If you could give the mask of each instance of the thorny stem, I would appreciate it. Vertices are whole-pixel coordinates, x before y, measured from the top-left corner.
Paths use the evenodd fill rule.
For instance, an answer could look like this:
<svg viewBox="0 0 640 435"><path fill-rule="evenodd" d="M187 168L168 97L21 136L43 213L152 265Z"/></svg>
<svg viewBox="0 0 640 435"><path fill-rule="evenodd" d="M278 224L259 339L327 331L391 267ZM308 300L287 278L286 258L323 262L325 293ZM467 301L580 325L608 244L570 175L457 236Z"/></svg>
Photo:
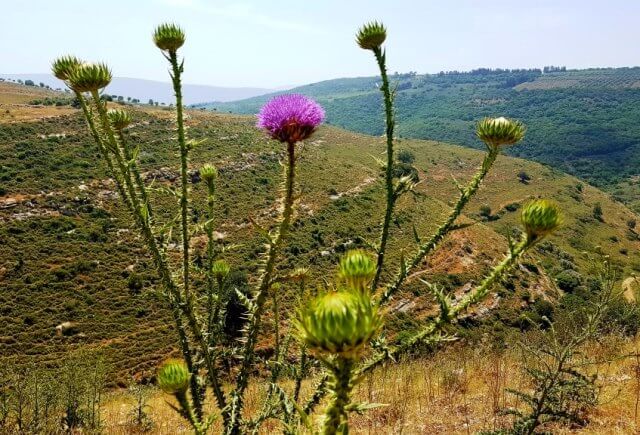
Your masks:
<svg viewBox="0 0 640 435"><path fill-rule="evenodd" d="M207 273L208 295L208 313L207 332L210 338L210 343L213 334L214 322L214 307L215 285L216 283L212 271L214 260L213 220L214 210L214 186L212 184L208 186L207 205L207 221L206 230L208 242L207 247ZM219 301L221 290L221 281L218 290L218 299Z"/></svg>
<svg viewBox="0 0 640 435"><path fill-rule="evenodd" d="M376 273L371 285L372 290L375 290L378 284L384 263L384 259L392 215L396 197L394 193L393 182L393 166L394 162L393 151L394 116L393 107L393 98L390 89L386 68L386 54L378 47L373 50L379 67L382 81L381 91L384 97L384 101L386 124L386 154L387 158L385 172L386 202L386 208L380 236L379 246L377 248L377 262Z"/></svg>
<svg viewBox="0 0 640 435"><path fill-rule="evenodd" d="M117 135L121 145L124 152L124 156L127 162L128 168L133 174L135 183L138 190L142 198L144 204L150 217L152 214L151 206L146 188L139 171L137 165L133 164L132 160L134 157L130 147L127 143L122 130L118 130Z"/></svg>
<svg viewBox="0 0 640 435"><path fill-rule="evenodd" d="M287 163L285 169L285 192L282 216L277 234L270 241L264 270L254 300L254 310L251 314L242 354L242 363L236 379L236 388L233 394L231 408L231 422L227 430L229 434L240 434L240 421L243 405L243 396L248 383L249 374L253 363L255 347L260 329L262 315L268 291L272 284L272 279L277 258L282 244L288 232L293 213L295 170L295 143L287 143Z"/></svg>
<svg viewBox="0 0 640 435"><path fill-rule="evenodd" d="M354 385L353 379L354 369L354 359L339 356L331 364L331 389L332 395L330 403L325 412L323 427L323 435L334 435L338 433L348 434L348 413L347 408L350 402L350 395Z"/></svg>
<svg viewBox="0 0 640 435"><path fill-rule="evenodd" d="M128 197L124 188L124 182L114 169L113 162L102 140L84 96L79 92L75 91L76 96L81 106L85 118L94 139L98 147L100 152L104 159L110 172L113 176L118 192L128 208L133 212L133 207Z"/></svg>
<svg viewBox="0 0 640 435"><path fill-rule="evenodd" d="M483 160L481 167L466 187L460 191L460 195L456 204L445 222L441 225L430 239L420 246L413 258L400 268L393 282L386 287L380 298L380 304L386 303L401 286L409 275L409 273L419 265L426 256L430 254L453 228L456 221L469 201L477 191L488 172L494 163L499 153L499 149L497 148L490 148Z"/></svg>
<svg viewBox="0 0 640 435"><path fill-rule="evenodd" d="M524 239L521 243L515 246L509 253L472 292L457 305L452 308L447 318L443 317L443 313L431 321L421 330L400 345L386 352L382 352L370 359L358 369L358 376L368 373L380 365L390 360L395 360L419 343L430 343L435 344L447 338L437 334L442 328L456 318L471 305L479 302L485 298L493 285L512 269L519 259L535 242ZM307 414L311 413L327 392L325 385L329 377L325 374L321 379L311 399L304 409Z"/></svg>
<svg viewBox="0 0 640 435"><path fill-rule="evenodd" d="M190 271L188 212L188 169L187 165L188 153L187 145L185 140L182 97L181 80L182 66L178 64L177 52L174 50L169 52L169 58L172 68L172 73L171 75L176 102L176 116L178 140L180 151L181 173L181 193L180 197L181 217L182 237L183 259L183 287L187 304L190 304L190 298L189 289L190 283L189 279Z"/></svg>
<svg viewBox="0 0 640 435"><path fill-rule="evenodd" d="M148 220L143 213L131 179L130 173L125 166L121 153L107 117L106 107L100 102L98 91L93 91L92 96L105 133L113 151L121 176L124 180L128 191L128 199L132 204L134 218L137 222L150 249L163 283L167 289L173 316L177 327L182 354L191 373L194 365L180 313L181 299L180 294L173 280L165 258L158 246ZM192 376L191 386L194 392L199 391L196 377ZM201 405L199 402L200 394L194 394L193 399L197 409Z"/></svg>

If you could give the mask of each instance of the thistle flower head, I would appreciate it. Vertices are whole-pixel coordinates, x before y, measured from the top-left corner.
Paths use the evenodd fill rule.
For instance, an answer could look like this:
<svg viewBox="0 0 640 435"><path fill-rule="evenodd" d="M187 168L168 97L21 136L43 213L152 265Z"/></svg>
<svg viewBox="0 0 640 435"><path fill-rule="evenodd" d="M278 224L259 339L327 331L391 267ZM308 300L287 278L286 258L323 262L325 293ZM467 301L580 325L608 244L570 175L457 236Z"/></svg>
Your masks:
<svg viewBox="0 0 640 435"><path fill-rule="evenodd" d="M205 164L200 170L199 172L202 179L209 185L210 185L214 182L217 177L218 173L216 168L213 165L209 164Z"/></svg>
<svg viewBox="0 0 640 435"><path fill-rule="evenodd" d="M515 144L523 139L526 128L521 122L503 117L497 118L485 118L477 123L476 132L477 137L485 143L490 149L502 146Z"/></svg>
<svg viewBox="0 0 640 435"><path fill-rule="evenodd" d="M563 223L563 216L557 203L543 199L538 199L530 202L523 207L521 214L521 220L527 234L527 240L534 242L546 236L558 228Z"/></svg>
<svg viewBox="0 0 640 435"><path fill-rule="evenodd" d="M189 386L190 376L186 363L182 360L176 359L170 359L161 364L158 370L157 377L157 382L160 389L167 394L172 394L185 393Z"/></svg>
<svg viewBox="0 0 640 435"><path fill-rule="evenodd" d="M229 265L226 261L222 260L216 260L212 265L211 274L217 279L224 279L229 274L231 269Z"/></svg>
<svg viewBox="0 0 640 435"><path fill-rule="evenodd" d="M110 123L114 129L120 131L127 127L131 122L131 118L128 112L120 109L112 109L107 112L107 115Z"/></svg>
<svg viewBox="0 0 640 435"><path fill-rule="evenodd" d="M376 265L369 255L367 255L363 250L350 250L341 258L339 266L339 277L345 280L348 287L355 289L364 290L376 274Z"/></svg>
<svg viewBox="0 0 640 435"><path fill-rule="evenodd" d="M266 130L272 138L284 142L291 144L301 141L309 137L324 120L325 113L321 106L311 99L299 94L289 94L275 97L263 106L258 116L257 127Z"/></svg>
<svg viewBox="0 0 640 435"><path fill-rule="evenodd" d="M185 43L185 33L178 25L171 23L166 23L158 26L154 31L153 38L155 45L162 50L172 52L176 51Z"/></svg>
<svg viewBox="0 0 640 435"><path fill-rule="evenodd" d="M356 35L356 41L361 48L372 50L379 48L384 42L386 38L386 29L383 24L375 21L364 24L358 31Z"/></svg>
<svg viewBox="0 0 640 435"><path fill-rule="evenodd" d="M78 92L93 92L105 87L112 81L112 75L110 70L104 63L84 63L69 71L68 78L69 86L74 90Z"/></svg>
<svg viewBox="0 0 640 435"><path fill-rule="evenodd" d="M312 300L299 312L296 324L299 338L311 349L319 353L338 354L344 357L352 358L356 356L372 338L381 326L381 317L376 306L367 293L348 290L341 290L321 295Z"/></svg>
<svg viewBox="0 0 640 435"><path fill-rule="evenodd" d="M57 78L64 81L68 80L70 73L75 69L80 66L83 62L75 56L67 55L58 58L54 60L51 66L52 74Z"/></svg>

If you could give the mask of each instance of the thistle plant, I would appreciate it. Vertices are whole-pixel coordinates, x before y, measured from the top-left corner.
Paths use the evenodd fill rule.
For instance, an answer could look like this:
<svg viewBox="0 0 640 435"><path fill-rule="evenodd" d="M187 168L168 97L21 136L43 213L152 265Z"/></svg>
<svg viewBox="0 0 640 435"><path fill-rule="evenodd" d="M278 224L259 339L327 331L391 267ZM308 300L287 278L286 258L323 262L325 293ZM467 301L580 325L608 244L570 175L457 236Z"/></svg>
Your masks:
<svg viewBox="0 0 640 435"><path fill-rule="evenodd" d="M369 346L372 339L383 330L384 308L416 270L452 231L460 228L457 221L491 169L503 148L521 141L526 130L520 122L501 117L484 119L477 124L477 136L488 148L477 173L464 186L458 185L459 195L448 216L430 237L415 236L417 244L408 258L401 254L397 272L388 270L386 259L397 200L417 187L414 178L394 176L394 93L387 74L385 40L388 33L382 23L372 22L362 27L355 36L358 46L373 53L379 70L386 125L384 171L385 210L381 220L379 237L371 253L364 250L349 251L340 261L334 284L309 300L307 288L311 272L306 268L283 270L280 260L295 216L297 169L303 141L311 137L326 117L323 108L303 95L281 95L270 100L258 114L256 127L264 132L281 151L283 172L279 202L280 215L270 228L257 228L267 243L251 293L240 292L230 285L230 273L239 266L226 263L223 249L214 238L218 180L223 176L211 163L198 168L206 199L204 224L195 225L190 215L199 206L193 202L189 170L189 155L195 143L187 139L182 98L182 75L185 65L178 52L186 42L185 32L175 24L158 25L152 39L168 62L175 98L175 148L179 157L180 178L174 194L178 200L176 219L167 222L153 212L154 191L142 180L137 149L128 144L126 132L136 114L120 109L110 110L99 95L111 80L111 71L105 64L90 64L71 56L63 56L52 63L53 73L67 84L78 99L90 132L121 197L148 250L160 280L161 293L174 321L181 358L163 363L158 370L157 384L178 402L174 407L197 434L207 433L215 416L219 416L224 434L256 433L267 419L278 419L285 433L297 433L301 424L313 429L310 418L327 393L330 397L323 415L321 430L325 433L348 433L348 412L366 410L374 405L351 403L351 391L364 374L419 345L444 343L455 338L443 332L463 314L484 300L498 282L506 276L529 249L556 229L563 221L557 204L538 199L523 207L522 216L524 230L520 240L512 242L503 260L493 267L474 289L455 304L444 289L423 281L438 306L437 314L424 320L423 326L403 343ZM261 411L249 416L245 409L245 394L258 365L271 371ZM224 339L226 302L232 299L241 301L246 311L246 323L239 345ZM260 357L255 350L268 318L274 321L275 348L272 357ZM281 317L279 293L288 288L294 290L301 309ZM194 264L191 237L199 232L205 233L207 244L204 261ZM317 386L308 398L303 397L301 385L319 363L322 369L315 381ZM181 243L180 262L166 254L175 223ZM205 405L210 391L217 411L206 416ZM294 379L291 390L281 381L288 376ZM238 361L233 368L228 361ZM387 283L381 278L391 275Z"/></svg>

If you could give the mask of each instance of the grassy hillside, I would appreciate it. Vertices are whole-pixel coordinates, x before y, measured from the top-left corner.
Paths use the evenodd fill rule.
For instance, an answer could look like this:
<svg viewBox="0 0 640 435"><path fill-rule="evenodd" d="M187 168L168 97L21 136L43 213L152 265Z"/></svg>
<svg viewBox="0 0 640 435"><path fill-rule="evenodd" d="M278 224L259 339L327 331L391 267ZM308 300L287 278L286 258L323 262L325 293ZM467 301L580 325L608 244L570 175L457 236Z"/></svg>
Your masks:
<svg viewBox="0 0 640 435"><path fill-rule="evenodd" d="M79 112L70 106L38 107L27 104L39 96L24 94L24 87L0 83L0 225L0 321L5 326L0 334L0 363L55 362L73 349L103 351L118 382L124 382L129 373L148 370L174 350L175 338L168 315L154 291L155 272L135 232L131 230ZM559 171L517 158L501 157L464 217L475 224L453 234L445 243L447 248L429 259L428 277L455 292L476 279L504 254L508 235L517 224L518 207L527 199L541 195L557 199L567 214L565 226L536 252L516 278L498 293L507 299L513 289L531 287L527 302L548 298L550 282L566 270L585 268L582 252L600 245L625 275L640 270L640 240L627 223L636 216L601 191ZM341 251L376 236L383 194L374 157L385 151L381 138L352 133L330 126L324 127L306 144L300 164L301 203L283 264L310 267L316 283L333 270ZM258 274L253 262L264 248L248 217L267 227L273 222L281 171L278 160L283 150L254 128L253 117L188 111L188 136L203 141L193 152L192 168L211 161L220 169L216 219L220 240L232 247L223 257L239 269L237 280L242 286L244 273L250 281ZM431 141L402 139L397 148L412 151L421 180L418 197L401 200L395 224L389 271L394 270L401 246L411 246L413 218L420 235L432 230L445 216L455 189L452 174L461 182L469 178L481 160L480 151ZM162 205L156 212L170 220L167 208L176 202L162 187L171 187L177 173L171 111L132 106L135 123L126 131L132 143L141 145L140 158L147 178L157 180L155 194ZM419 270L392 307L396 312L391 321L396 330L410 330L429 307L430 300L423 298L407 309L406 300L425 294L415 278L423 272ZM521 295L501 305L503 310L494 322L517 327ZM201 221L205 188L194 174L192 186L196 199L191 219ZM58 336L54 328L64 322L73 322L74 333ZM592 216L596 203L604 210L602 222ZM194 252L203 249L202 238L194 237ZM525 185L517 177L522 170L531 177ZM269 347L268 327L260 349ZM587 283L582 281L573 291L586 291ZM480 215L481 206L490 206L490 214Z"/></svg>
<svg viewBox="0 0 640 435"><path fill-rule="evenodd" d="M473 122L484 116L506 115L520 119L528 125L530 130L523 144L509 151L510 155L527 158L552 165L613 193L616 198L640 210L638 182L640 162L640 124L636 121L640 115L640 68L621 68L554 72L542 74L539 70L513 71L480 70L469 73L452 73L433 75L392 75L397 85L398 136L431 139L475 147L479 146L474 137ZM335 125L355 131L375 135L382 135L382 107L375 77L334 80L307 85L293 90L316 98L326 107L329 121ZM268 97L259 97L239 102L199 106L238 113L254 113Z"/></svg>

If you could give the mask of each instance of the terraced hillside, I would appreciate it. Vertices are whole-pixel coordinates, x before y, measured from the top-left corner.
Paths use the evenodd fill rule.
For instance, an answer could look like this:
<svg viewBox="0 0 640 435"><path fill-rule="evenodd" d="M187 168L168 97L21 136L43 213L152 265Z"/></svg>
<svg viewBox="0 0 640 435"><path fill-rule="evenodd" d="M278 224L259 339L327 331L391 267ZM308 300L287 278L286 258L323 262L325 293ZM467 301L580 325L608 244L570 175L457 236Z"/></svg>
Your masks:
<svg viewBox="0 0 640 435"><path fill-rule="evenodd" d="M473 127L475 120L485 116L506 115L521 119L531 128L522 145L508 152L512 156L522 157L545 163L582 178L595 185L612 193L615 198L640 211L639 175L640 155L640 68L599 69L559 71L543 73L539 70L478 70L467 73L454 72L431 75L397 74L391 77L397 85L398 134L405 137L438 140L477 148ZM382 110L376 77L331 80L300 87L292 90L317 98L327 108L328 118L332 124L355 131L375 135L382 135ZM199 106L237 113L254 113L269 95L237 102Z"/></svg>
<svg viewBox="0 0 640 435"><path fill-rule="evenodd" d="M21 113L21 117L0 117L0 322L5 326L0 334L0 364L47 361L52 364L75 348L103 352L118 381L124 382L130 372L144 372L174 350L175 337L167 314L153 289L156 281L151 262L128 223L78 111L70 106L55 108L30 106L31 96L16 100L16 85L0 84L0 112ZM420 317L429 312L430 301L415 278L423 274L459 293L504 254L508 236L516 225L518 206L529 198L541 195L557 199L567 214L565 227L526 262L519 274L480 310L489 319L489 308L500 305L500 315L489 321L518 328L519 311L558 294L552 282L564 272L582 272L586 266L582 253L598 246L610 255L625 276L640 269L640 240L630 223L636 215L599 190L562 173L539 164L502 156L477 196L468 207L465 221L474 224L458 231L445 241L448 248L432 256L391 306L395 313L390 322L400 334L412 328ZM383 191L375 158L384 152L383 139L352 133L330 126L321 128L304 149L300 167L301 198L283 266L310 266L315 282L332 273L341 251L376 237ZM230 248L223 256L237 269L238 286L256 276L255 260L262 251L262 240L249 219L267 227L273 220L281 172L279 158L283 149L254 128L253 117L188 111L188 137L201 141L192 154L192 186L196 199L191 218L201 222L205 187L200 184L196 168L208 161L220 169L216 219L219 240ZM413 232L409 220L415 219L418 234L427 234L446 214L455 189L452 174L461 182L469 178L482 158L480 151L431 141L400 140L398 147L413 153L421 180L417 196L403 199L395 221L389 270L394 270L401 247L411 247ZM167 193L176 180L177 171L170 110L130 106L135 122L126 132L132 143L141 145L140 157L147 179L156 179L154 194L162 205L156 212L166 221L174 217L167 211L176 199ZM270 342L268 328L259 348L267 352ZM529 296L509 297L527 284ZM596 203L603 209L602 221L592 216ZM588 291L588 282L579 282L579 286L564 291ZM202 238L193 237L195 253L203 247ZM56 334L56 326L70 321L64 334ZM521 171L531 179L520 182Z"/></svg>

